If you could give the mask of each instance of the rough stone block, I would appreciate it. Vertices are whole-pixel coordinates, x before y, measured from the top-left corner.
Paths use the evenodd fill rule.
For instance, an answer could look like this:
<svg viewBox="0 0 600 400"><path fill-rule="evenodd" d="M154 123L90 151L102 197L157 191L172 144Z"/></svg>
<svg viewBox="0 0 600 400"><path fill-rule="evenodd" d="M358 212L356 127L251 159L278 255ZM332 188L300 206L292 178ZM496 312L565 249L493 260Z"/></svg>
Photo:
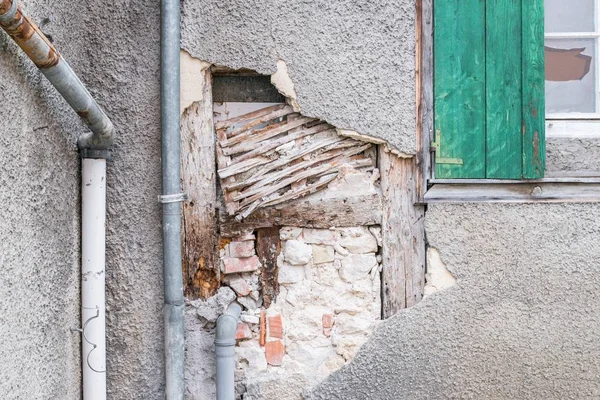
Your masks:
<svg viewBox="0 0 600 400"><path fill-rule="evenodd" d="M268 365L267 364L265 354L255 341L244 341L238 346L235 351L237 361L236 365L246 365L248 370L258 372L267 370Z"/></svg>
<svg viewBox="0 0 600 400"><path fill-rule="evenodd" d="M265 354L268 364L274 366L281 366L285 355L285 348L281 340L273 341L265 343Z"/></svg>
<svg viewBox="0 0 600 400"><path fill-rule="evenodd" d="M278 280L280 284L288 284L297 283L305 279L305 271L304 267L295 266L284 264L279 267L278 276Z"/></svg>
<svg viewBox="0 0 600 400"><path fill-rule="evenodd" d="M238 297L237 301L248 310L253 311L258 309L258 307L262 304L262 300L261 302L255 300L251 297L247 296L243 297Z"/></svg>
<svg viewBox="0 0 600 400"><path fill-rule="evenodd" d="M353 254L341 260L342 265L339 271L339 273L342 279L347 282L353 282L358 280L367 278L372 269L378 266L375 254Z"/></svg>
<svg viewBox="0 0 600 400"><path fill-rule="evenodd" d="M227 257L223 258L223 273L226 274L249 272L256 271L260 266L259 260L257 256L251 256L253 257L241 258L237 258Z"/></svg>
<svg viewBox="0 0 600 400"><path fill-rule="evenodd" d="M251 257L255 254L255 250L254 241L233 241L227 246L228 252L229 257L238 258L246 258Z"/></svg>
<svg viewBox="0 0 600 400"><path fill-rule="evenodd" d="M236 276L225 280L225 283L236 292L238 296L245 296L249 295L251 291L250 287L245 279L239 276Z"/></svg>
<svg viewBox="0 0 600 400"><path fill-rule="evenodd" d="M355 228L342 228L338 230L339 237L338 242L339 244L351 253L357 254L374 253L378 252L378 244L376 239L367 228L361 227Z"/></svg>
<svg viewBox="0 0 600 400"><path fill-rule="evenodd" d="M284 227L280 229L280 239L283 240L294 240L298 238L302 232L302 228L296 227Z"/></svg>
<svg viewBox="0 0 600 400"><path fill-rule="evenodd" d="M313 263L316 264L321 264L326 263L333 262L335 258L335 252L333 246L317 245L312 245Z"/></svg>
<svg viewBox="0 0 600 400"><path fill-rule="evenodd" d="M252 332L248 324L241 321L238 325L236 332L236 339L239 340L243 340L252 339Z"/></svg>
<svg viewBox="0 0 600 400"><path fill-rule="evenodd" d="M282 316L279 314L276 315L268 318L269 328L269 337L272 338L283 339L283 327Z"/></svg>
<svg viewBox="0 0 600 400"><path fill-rule="evenodd" d="M333 231L324 229L311 229L307 228L303 230L303 237L305 242L311 244L324 244L331 245L335 243L335 234Z"/></svg>
<svg viewBox="0 0 600 400"><path fill-rule="evenodd" d="M312 248L311 246L297 240L288 240L285 244L284 253L285 259L289 264L294 265L305 265L309 263L312 257Z"/></svg>

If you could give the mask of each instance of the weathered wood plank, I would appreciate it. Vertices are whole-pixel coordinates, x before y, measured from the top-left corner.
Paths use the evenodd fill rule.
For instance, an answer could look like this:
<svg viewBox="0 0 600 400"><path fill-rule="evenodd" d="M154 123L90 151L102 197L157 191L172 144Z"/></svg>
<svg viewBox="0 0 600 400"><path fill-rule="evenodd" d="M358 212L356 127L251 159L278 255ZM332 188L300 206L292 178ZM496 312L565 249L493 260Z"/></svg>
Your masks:
<svg viewBox="0 0 600 400"><path fill-rule="evenodd" d="M486 44L486 98L485 102L486 118L486 178L501 179L520 179L522 175L522 96L521 83L522 79L521 44L522 29L521 20L521 0L487 0L486 5L486 26L485 30Z"/></svg>
<svg viewBox="0 0 600 400"><path fill-rule="evenodd" d="M523 100L523 178L540 178L544 176L545 166L545 116L544 45L544 0L523 0L523 13L522 20L527 22L523 23L522 44Z"/></svg>
<svg viewBox="0 0 600 400"><path fill-rule="evenodd" d="M274 227L272 228L264 228L256 230L256 251L262 266L261 273L262 289L262 293L264 301L264 307L268 309L279 293L278 272L277 258L281 251L281 246L279 228Z"/></svg>
<svg viewBox="0 0 600 400"><path fill-rule="evenodd" d="M235 237L250 229L266 228L276 226L295 226L312 228L327 229L331 227L348 227L377 225L381 224L382 216L382 201L380 192L370 193L358 193L354 196L343 195L338 197L324 191L298 199L276 206L259 209L244 219L242 223L238 222L235 217L227 214L222 197L220 197L219 218L220 233L224 237Z"/></svg>
<svg viewBox="0 0 600 400"><path fill-rule="evenodd" d="M400 310L414 305L422 299L425 279L425 243L424 220L424 206L416 205L417 201L416 162L414 158L400 158L387 151L380 151L379 157L383 203L382 234L383 245L382 250L382 318L388 318L394 315Z"/></svg>
<svg viewBox="0 0 600 400"><path fill-rule="evenodd" d="M435 134L440 133L440 139L435 141L441 146L436 155L435 176L439 178L485 178L485 107L481 106L485 103L485 0L445 0L434 3L434 56ZM439 157L449 159L462 159L462 164L440 163Z"/></svg>
<svg viewBox="0 0 600 400"><path fill-rule="evenodd" d="M433 108L433 0L417 0L417 32L416 51L417 105L417 145L418 153L417 160L418 172L417 183L417 196L418 202L422 202L427 188L427 182L432 176L432 163L431 144L433 136L433 123L434 119Z"/></svg>
<svg viewBox="0 0 600 400"><path fill-rule="evenodd" d="M428 203L455 203L470 202L475 203L479 202L494 203L596 203L600 201L600 184L588 183L546 183L539 182L535 183L495 184L435 184L427 193L424 200Z"/></svg>
<svg viewBox="0 0 600 400"><path fill-rule="evenodd" d="M181 172L183 188L189 197L189 201L183 204L183 227L182 231L183 255L183 267L185 294L190 298L207 298L215 294L220 284L219 269L217 257L218 235L215 208L217 204L216 191L215 148L213 126L213 107L210 70L206 70L203 75L204 81L202 100L195 103L183 112L181 127Z"/></svg>

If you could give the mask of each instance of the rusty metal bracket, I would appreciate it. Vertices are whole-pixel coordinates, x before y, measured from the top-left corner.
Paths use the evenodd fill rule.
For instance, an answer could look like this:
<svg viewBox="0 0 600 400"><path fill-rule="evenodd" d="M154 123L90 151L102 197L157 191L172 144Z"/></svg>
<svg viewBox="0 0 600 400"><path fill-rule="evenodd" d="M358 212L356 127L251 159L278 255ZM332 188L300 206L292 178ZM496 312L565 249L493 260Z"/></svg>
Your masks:
<svg viewBox="0 0 600 400"><path fill-rule="evenodd" d="M435 136L435 142L432 143L432 149L435 153L435 164L446 164L463 165L463 160L459 158L445 158L440 156L441 152L441 131L437 130Z"/></svg>

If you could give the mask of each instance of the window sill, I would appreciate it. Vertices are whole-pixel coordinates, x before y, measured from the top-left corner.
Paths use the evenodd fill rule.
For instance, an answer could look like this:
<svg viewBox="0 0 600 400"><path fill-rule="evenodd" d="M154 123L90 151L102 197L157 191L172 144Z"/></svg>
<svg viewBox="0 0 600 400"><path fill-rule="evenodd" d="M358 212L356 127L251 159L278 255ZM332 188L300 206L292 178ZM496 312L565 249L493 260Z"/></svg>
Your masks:
<svg viewBox="0 0 600 400"><path fill-rule="evenodd" d="M425 193L424 202L428 204L443 203L461 203L466 202L475 203L600 203L600 179L594 178L556 178L530 181L467 180L442 180L430 181L434 185Z"/></svg>

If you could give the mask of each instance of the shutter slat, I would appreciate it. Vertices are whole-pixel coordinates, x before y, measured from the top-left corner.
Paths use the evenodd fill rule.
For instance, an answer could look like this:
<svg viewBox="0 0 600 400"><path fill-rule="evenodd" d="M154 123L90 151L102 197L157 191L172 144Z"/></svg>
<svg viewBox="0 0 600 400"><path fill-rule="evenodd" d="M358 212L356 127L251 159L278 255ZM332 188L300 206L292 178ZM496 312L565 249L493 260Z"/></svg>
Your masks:
<svg viewBox="0 0 600 400"><path fill-rule="evenodd" d="M486 178L495 179L520 179L522 175L522 66L521 58L522 38L521 0L487 0L486 11L486 167Z"/></svg>
<svg viewBox="0 0 600 400"><path fill-rule="evenodd" d="M544 177L545 163L545 122L544 37L544 0L523 0L523 37L522 41L523 89L523 164L523 179L538 179Z"/></svg>
<svg viewBox="0 0 600 400"><path fill-rule="evenodd" d="M485 109L484 105L485 87L485 0L444 0L435 2L434 17L434 61L435 131L440 133L436 158L449 159L462 159L463 165L436 162L435 173L436 178L485 178Z"/></svg>

